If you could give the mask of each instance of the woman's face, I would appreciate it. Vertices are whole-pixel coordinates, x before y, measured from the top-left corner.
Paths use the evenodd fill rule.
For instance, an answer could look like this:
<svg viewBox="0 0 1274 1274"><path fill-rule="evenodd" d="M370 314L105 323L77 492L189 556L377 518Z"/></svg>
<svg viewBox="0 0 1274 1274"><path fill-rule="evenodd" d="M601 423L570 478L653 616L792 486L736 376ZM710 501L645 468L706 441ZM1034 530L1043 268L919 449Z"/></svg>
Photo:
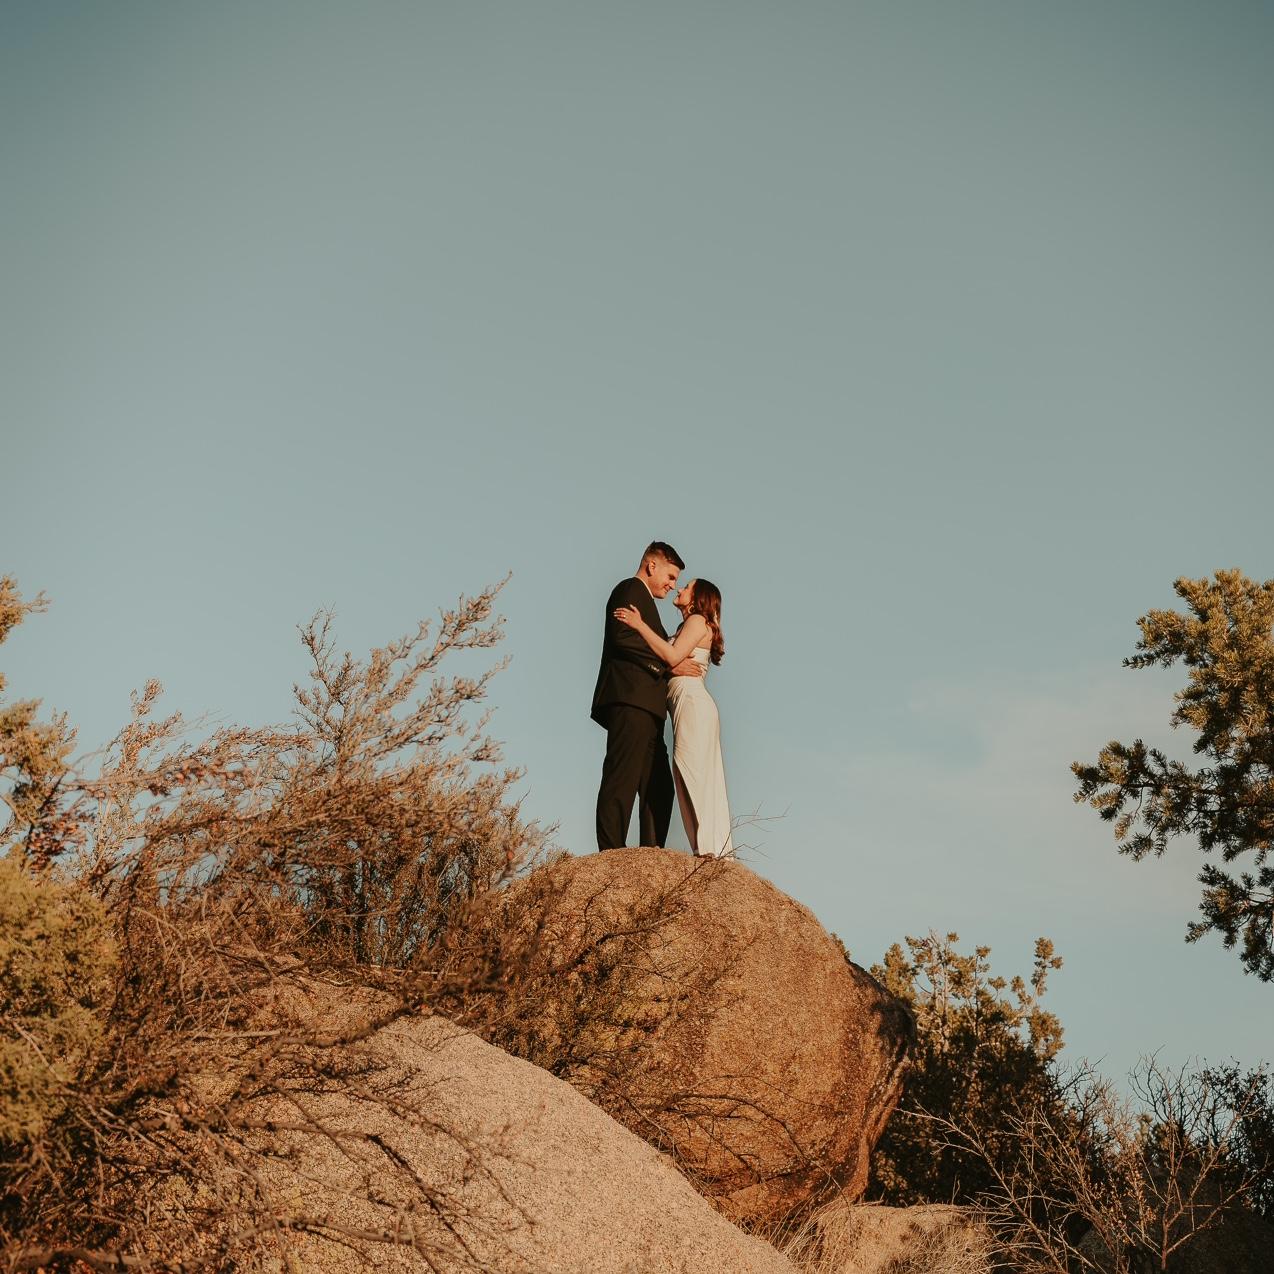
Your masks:
<svg viewBox="0 0 1274 1274"><path fill-rule="evenodd" d="M691 579L682 587L675 600L675 606L679 609L685 610L689 608L693 601L693 593L695 580Z"/></svg>

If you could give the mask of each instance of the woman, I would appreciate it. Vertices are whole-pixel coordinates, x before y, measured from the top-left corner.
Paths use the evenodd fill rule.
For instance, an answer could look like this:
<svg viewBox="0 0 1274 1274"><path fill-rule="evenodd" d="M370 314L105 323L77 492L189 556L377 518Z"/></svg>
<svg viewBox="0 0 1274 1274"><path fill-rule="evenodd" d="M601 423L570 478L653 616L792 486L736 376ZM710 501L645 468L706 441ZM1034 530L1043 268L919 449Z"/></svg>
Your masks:
<svg viewBox="0 0 1274 1274"><path fill-rule="evenodd" d="M732 857L731 823L720 746L718 709L705 684L707 663L720 664L725 649L720 626L721 594L715 585L704 579L694 579L684 586L674 601L684 620L670 643L653 631L633 605L616 609L614 618L637 631L658 657L672 668L689 656L705 666L705 678L673 676L669 681L668 698L674 729L674 779L683 820L693 853L698 856Z"/></svg>

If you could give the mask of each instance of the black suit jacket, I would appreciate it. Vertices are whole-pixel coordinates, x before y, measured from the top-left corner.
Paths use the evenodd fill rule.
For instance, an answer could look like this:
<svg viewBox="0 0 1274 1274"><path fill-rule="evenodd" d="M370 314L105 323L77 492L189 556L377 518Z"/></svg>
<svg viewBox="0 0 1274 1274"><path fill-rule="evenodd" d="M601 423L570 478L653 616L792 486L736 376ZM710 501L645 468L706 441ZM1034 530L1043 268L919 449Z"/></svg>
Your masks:
<svg viewBox="0 0 1274 1274"><path fill-rule="evenodd" d="M635 577L628 577L615 587L607 601L601 662L592 704L591 718L606 727L609 708L620 703L641 708L663 720L667 707L666 696L669 671L666 664L653 653L641 635L613 617L613 611L622 606L632 605L637 607L646 623L666 641L667 636L653 598L643 582Z"/></svg>

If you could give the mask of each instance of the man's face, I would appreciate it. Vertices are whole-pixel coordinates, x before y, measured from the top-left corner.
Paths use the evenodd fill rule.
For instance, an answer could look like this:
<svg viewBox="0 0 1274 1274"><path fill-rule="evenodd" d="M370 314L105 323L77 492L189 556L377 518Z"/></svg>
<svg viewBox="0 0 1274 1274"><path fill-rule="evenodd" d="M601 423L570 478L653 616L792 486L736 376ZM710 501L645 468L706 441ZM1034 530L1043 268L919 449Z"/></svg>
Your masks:
<svg viewBox="0 0 1274 1274"><path fill-rule="evenodd" d="M673 564L656 558L652 563L653 575L650 586L652 594L656 597L664 599L675 586L680 569Z"/></svg>

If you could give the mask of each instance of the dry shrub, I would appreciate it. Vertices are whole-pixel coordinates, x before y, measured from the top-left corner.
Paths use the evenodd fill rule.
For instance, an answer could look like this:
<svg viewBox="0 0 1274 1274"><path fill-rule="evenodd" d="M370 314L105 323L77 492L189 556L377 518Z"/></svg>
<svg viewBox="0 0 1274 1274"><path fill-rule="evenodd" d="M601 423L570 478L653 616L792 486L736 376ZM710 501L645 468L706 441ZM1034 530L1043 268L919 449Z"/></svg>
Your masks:
<svg viewBox="0 0 1274 1274"><path fill-rule="evenodd" d="M942 1130L953 1144L984 1158L995 1184L982 1195L983 1208L1003 1250L1019 1274L1131 1274L1173 1268L1197 1236L1223 1225L1229 1215L1246 1210L1260 1181L1255 1169L1234 1152L1253 1093L1232 1094L1217 1086L1207 1072L1168 1071L1149 1058L1129 1076L1133 1097L1121 1095L1111 1083L1085 1067L1070 1078L1070 1107L1024 1101L1001 1132L1016 1143L1017 1153L1007 1158L989 1147L978 1131L946 1124Z"/></svg>
<svg viewBox="0 0 1274 1274"><path fill-rule="evenodd" d="M556 887L549 863L507 891L489 896L473 924L456 932L451 968L465 975L453 978L443 1008L493 1044L564 1079L613 1117L675 1160L693 1182L697 1164L686 1156L688 1124L702 1131L729 1123L739 1104L714 1083L707 1093L695 1076L672 1073L649 1045L653 1039L693 1039L720 1008L719 984L726 967L703 952L691 958L671 940L690 900L722 867L717 859L689 860L686 875L669 886L632 891L604 885L581 905L555 907ZM718 1134L713 1141L720 1148L729 1144Z"/></svg>
<svg viewBox="0 0 1274 1274"><path fill-rule="evenodd" d="M1253 1213L1274 1224L1274 1069L1267 1063L1244 1072L1234 1061L1226 1064L1206 1068L1202 1077L1216 1093L1220 1110L1234 1112L1236 1119L1229 1135L1230 1158L1232 1163L1252 1183L1246 1202Z"/></svg>
<svg viewBox="0 0 1274 1274"><path fill-rule="evenodd" d="M1031 975L1008 978L992 973L987 945L962 953L957 933L933 933L894 944L872 974L913 1009L918 1038L910 1059L903 1097L872 1156L871 1196L887 1204L956 1203L970 1206L993 1184L995 1171L1010 1172L1021 1143L1004 1132L1024 1101L1065 1111L1067 1098L1055 1079L1054 1060L1062 1046L1062 1024L1041 1005L1051 973L1063 965L1048 938L1037 939ZM979 1141L979 1154L944 1134L946 1126L956 1126Z"/></svg>
<svg viewBox="0 0 1274 1274"><path fill-rule="evenodd" d="M908 1208L850 1205L837 1200L809 1217L794 1231L777 1236L778 1249L804 1274L985 1274L998 1268L989 1231L977 1210L941 1205L925 1205Z"/></svg>
<svg viewBox="0 0 1274 1274"><path fill-rule="evenodd" d="M101 1013L114 983L115 952L102 907L89 894L51 879L37 880L15 858L0 859L0 1090L7 1094L0 1112L0 1145L37 1141L65 1107L64 1092L87 1060L96 1055L104 1029Z"/></svg>
<svg viewBox="0 0 1274 1274"><path fill-rule="evenodd" d="M291 1131L338 1136L304 1113L311 1098L340 1088L402 1120L429 1121L429 1098L378 1072L357 1044L397 1017L425 1010L437 998L441 972L429 955L464 923L474 900L533 863L548 833L521 819L510 789L520 775L498 767L499 751L472 716L495 668L474 677L440 675L442 659L492 647L501 635L492 587L362 661L336 653L326 615L302 631L311 662L309 686L296 688L297 721L279 729L224 728L194 742L180 716L155 719L156 683L135 698L133 715L91 775L66 764L69 734L59 723L39 734L31 711L0 713L0 789L11 811L0 845L30 891L58 887L79 916L99 916L119 957L95 1015L96 1047L61 1048L47 1075L44 1120L28 1119L0 1142L0 1234L4 1269L21 1270L79 1260L93 1269L281 1269L295 1232L322 1233L371 1253L386 1244L430 1252L418 1228L394 1223L370 1229L306 1211L297 1198L280 1196L264 1168ZM350 1184L351 1199L400 1217L427 1213L445 1226L463 1201L419 1180L368 1132L341 1130L343 1147L358 1141L380 1167ZM0 639L31 608L0 580ZM449 967L450 996L464 1001L489 969ZM348 1010L338 1021L307 1007L325 983ZM39 1038L6 1030L4 1047L35 1052ZM11 969L5 969L4 998L21 994ZM21 939L8 914L1 942ZM463 1148L480 1166L482 1147Z"/></svg>

